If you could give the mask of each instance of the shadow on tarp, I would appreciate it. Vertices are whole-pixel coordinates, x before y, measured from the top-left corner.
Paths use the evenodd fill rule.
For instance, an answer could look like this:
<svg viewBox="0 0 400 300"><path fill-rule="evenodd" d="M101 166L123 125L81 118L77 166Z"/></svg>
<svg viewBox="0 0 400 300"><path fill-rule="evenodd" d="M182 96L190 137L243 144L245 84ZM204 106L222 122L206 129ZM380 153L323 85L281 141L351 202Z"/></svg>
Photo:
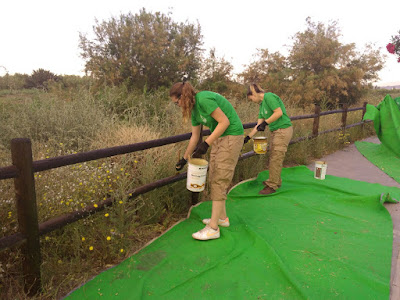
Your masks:
<svg viewBox="0 0 400 300"><path fill-rule="evenodd" d="M204 226L200 220L210 216L211 202L205 202L192 209L190 217L177 225L143 249L120 264L100 274L70 294L67 299L220 299L389 299L392 250L392 220L382 201L394 202L400 198L400 189L328 175L324 181L314 179L313 173L304 166L282 169L283 184L277 193L266 196L260 196L257 192L263 188L262 181L268 177L268 171L263 172L254 180L241 183L232 189L228 195L227 208L231 224L229 228L221 228L221 239L207 241L196 241L190 235Z"/></svg>

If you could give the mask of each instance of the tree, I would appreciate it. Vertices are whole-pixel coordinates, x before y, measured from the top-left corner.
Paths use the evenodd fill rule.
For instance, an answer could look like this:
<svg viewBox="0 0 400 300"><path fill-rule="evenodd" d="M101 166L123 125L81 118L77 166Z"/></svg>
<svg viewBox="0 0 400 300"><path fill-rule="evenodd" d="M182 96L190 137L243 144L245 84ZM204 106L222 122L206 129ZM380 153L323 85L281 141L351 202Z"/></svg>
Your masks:
<svg viewBox="0 0 400 300"><path fill-rule="evenodd" d="M370 86L370 84L378 79L377 72L381 70L383 66L383 58L378 50L374 50L371 45L367 45L363 53L356 52L355 43L347 44L340 43L339 38L341 34L336 22L331 22L326 26L320 22L316 23L312 22L310 18L306 18L308 28L303 32L299 32L293 37L294 43L289 55L288 59L292 73L292 81L290 88L297 102L308 103L325 101L333 105L340 103L353 103L360 99L362 95Z"/></svg>
<svg viewBox="0 0 400 300"><path fill-rule="evenodd" d="M245 83L259 83L263 87L273 92L282 96L286 93L290 80L290 72L289 72L287 59L278 52L271 53L266 49L258 49L257 53L254 56L255 60L249 65L246 68L239 76Z"/></svg>
<svg viewBox="0 0 400 300"><path fill-rule="evenodd" d="M113 17L108 21L98 22L96 19L96 24L93 28L95 36L94 40L89 40L86 35L80 33L80 41L81 55L86 61L86 71L101 83L109 85L118 85L124 83L131 88L140 88L155 89L161 86L170 86L173 81L180 79L183 73L187 73L193 79L200 65L202 38L200 24L174 23L170 16L158 12L154 14L148 12L143 8L138 15L129 13L118 18Z"/></svg>
<svg viewBox="0 0 400 300"><path fill-rule="evenodd" d="M201 89L207 90L211 90L219 93L223 93L228 90L229 84L232 80L233 65L229 62L222 58L218 58L215 53L216 52L215 48L212 48L209 53L209 57L205 58L202 62L202 65L199 71L199 80Z"/></svg>
<svg viewBox="0 0 400 300"><path fill-rule="evenodd" d="M378 72L383 68L383 58L379 51L374 49L372 45L366 45L364 52L357 52L355 44L343 44L338 40L341 35L336 22L330 22L327 26L320 22L316 23L307 18L307 29L303 32L298 32L293 38L293 44L290 49L288 57L283 56L277 52L272 54L266 49L258 50L257 59L247 67L241 76L245 82L257 82L269 90L300 105L304 106L322 102L332 106L345 103L351 104L358 101L366 90L370 88L372 83L378 79Z"/></svg>
<svg viewBox="0 0 400 300"><path fill-rule="evenodd" d="M50 71L46 70L39 68L41 69L35 70L33 71L32 75L31 75L26 79L25 88L34 88L43 89L47 90L49 80L50 81L57 81L58 77Z"/></svg>

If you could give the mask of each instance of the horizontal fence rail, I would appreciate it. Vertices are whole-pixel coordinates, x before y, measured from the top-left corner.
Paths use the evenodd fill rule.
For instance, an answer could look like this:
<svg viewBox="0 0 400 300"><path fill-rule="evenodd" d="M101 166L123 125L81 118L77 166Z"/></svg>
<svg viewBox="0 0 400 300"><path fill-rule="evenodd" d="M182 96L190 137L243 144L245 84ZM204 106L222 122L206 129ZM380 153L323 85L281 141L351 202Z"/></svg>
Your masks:
<svg viewBox="0 0 400 300"><path fill-rule="evenodd" d="M178 135L139 143L96 150L51 158L42 160L34 161L33 164L33 168L34 172L39 172L61 167L100 159L144 150L184 141L190 139L192 133L187 133ZM18 169L14 166L0 167L0 180L16 178L18 175ZM317 117L317 114L307 114L309 115L296 116L289 118L292 120L311 119ZM345 112L345 110L336 110L319 113L320 116ZM246 129L252 128L258 123L254 122L243 124L243 128ZM203 130L203 136L207 136L211 134L210 130ZM361 108L353 108L346 111L351 111L361 110L364 108L360 107Z"/></svg>
<svg viewBox="0 0 400 300"><path fill-rule="evenodd" d="M191 133L177 135L139 143L96 150L51 158L43 160L33 161L31 165L32 173L39 172L70 165L101 159L118 155L126 154L167 145L189 140L191 136ZM314 119L312 134L308 136L300 137L291 140L290 144L298 143L305 140L309 140L315 138L320 135L364 125L364 121L348 125L346 123L348 112L362 110L364 116L366 109L366 102L363 107L348 109L346 105L340 110L336 110L321 112L319 106L316 105L314 114L310 114L290 117L291 120ZM56 230L103 210L107 207L113 205L115 200L112 196L96 204L90 205L80 210L65 214L48 220L38 225L38 237ZM156 189L185 179L188 172L183 172L179 174L161 179L126 192L131 199ZM14 246L27 244L28 240L28 236L20 231L14 234L0 238L0 251ZM342 113L342 126L320 132L318 130L320 116ZM21 170L15 165L0 168L0 180L14 178L15 182L18 182L21 175ZM239 160L246 159L256 155L255 151L251 151L241 155ZM243 124L244 129L254 128L258 123L255 122ZM207 136L211 134L210 130L201 130L201 136ZM29 291L33 294L38 293L38 289ZM197 198L192 196L192 201ZM36 283L40 282L40 277ZM34 194L33 198L37 198Z"/></svg>

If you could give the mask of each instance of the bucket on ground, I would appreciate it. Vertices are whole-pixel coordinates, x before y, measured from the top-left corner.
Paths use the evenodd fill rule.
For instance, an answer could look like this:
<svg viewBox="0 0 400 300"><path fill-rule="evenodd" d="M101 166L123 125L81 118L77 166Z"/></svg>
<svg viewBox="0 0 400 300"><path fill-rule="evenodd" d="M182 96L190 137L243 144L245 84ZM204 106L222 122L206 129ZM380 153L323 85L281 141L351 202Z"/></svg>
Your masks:
<svg viewBox="0 0 400 300"><path fill-rule="evenodd" d="M263 136L258 136L260 137L253 137L253 148L255 153L260 154L266 154L267 152L267 137Z"/></svg>
<svg viewBox="0 0 400 300"><path fill-rule="evenodd" d="M193 192L200 192L204 190L205 186L208 166L208 162L204 159L196 158L191 158L188 163L187 180L187 189Z"/></svg>
<svg viewBox="0 0 400 300"><path fill-rule="evenodd" d="M315 163L314 174L314 178L322 180L326 179L325 178L327 167L327 163L324 161L316 161Z"/></svg>

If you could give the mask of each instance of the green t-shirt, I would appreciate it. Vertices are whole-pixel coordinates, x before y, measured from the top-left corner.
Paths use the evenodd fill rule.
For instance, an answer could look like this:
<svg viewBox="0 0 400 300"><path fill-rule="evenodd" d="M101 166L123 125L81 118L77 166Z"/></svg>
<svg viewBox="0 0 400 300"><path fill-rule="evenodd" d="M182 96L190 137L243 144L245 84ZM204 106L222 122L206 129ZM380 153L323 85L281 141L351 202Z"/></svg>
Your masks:
<svg viewBox="0 0 400 300"><path fill-rule="evenodd" d="M203 91L196 94L195 99L195 105L192 110L191 117L192 125L195 126L202 124L210 128L210 131L213 132L219 123L214 118L210 117L212 112L219 107L224 113L230 121L230 124L223 134L220 136L235 135L243 135L244 131L242 123L231 103L226 99L222 96L216 93L208 91Z"/></svg>
<svg viewBox="0 0 400 300"><path fill-rule="evenodd" d="M279 96L270 92L264 94L263 100L260 105L259 115L258 118L261 119L267 119L272 115L274 110L280 107L283 113L283 115L278 119L270 124L269 123L269 127L270 131L274 131L278 129L283 129L292 126L290 119L286 112L285 106Z"/></svg>

